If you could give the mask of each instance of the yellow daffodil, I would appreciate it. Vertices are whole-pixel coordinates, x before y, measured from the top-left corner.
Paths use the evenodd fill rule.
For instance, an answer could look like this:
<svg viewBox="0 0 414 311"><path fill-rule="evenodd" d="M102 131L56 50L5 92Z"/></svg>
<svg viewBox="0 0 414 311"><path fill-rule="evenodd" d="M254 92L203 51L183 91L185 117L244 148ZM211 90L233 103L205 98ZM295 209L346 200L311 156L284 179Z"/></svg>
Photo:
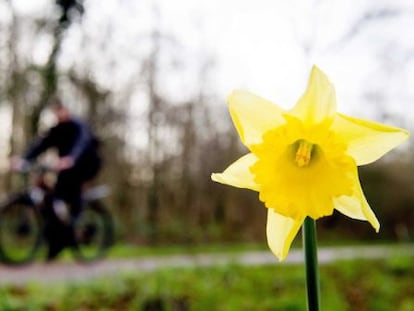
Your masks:
<svg viewBox="0 0 414 311"><path fill-rule="evenodd" d="M251 151L230 165L223 173L211 175L214 181L259 192L259 198L268 209L267 228L267 238L270 249L281 261L286 257L293 239L307 216L315 219L332 214L334 209L351 218L368 221L378 232L380 224L369 206L362 191L358 176L357 166L373 162L405 140L409 134L405 130L347 116L336 112L336 101L334 88L324 73L314 66L310 75L307 90L292 109L284 110L269 101L242 90L235 91L229 96L228 104L231 117L243 143Z"/></svg>

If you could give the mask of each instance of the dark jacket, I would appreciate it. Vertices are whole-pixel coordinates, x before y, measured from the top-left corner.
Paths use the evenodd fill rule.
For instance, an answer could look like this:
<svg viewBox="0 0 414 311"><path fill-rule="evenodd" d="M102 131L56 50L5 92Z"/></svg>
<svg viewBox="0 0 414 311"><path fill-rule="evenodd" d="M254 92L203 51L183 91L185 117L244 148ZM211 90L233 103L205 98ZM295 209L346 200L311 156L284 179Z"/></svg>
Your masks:
<svg viewBox="0 0 414 311"><path fill-rule="evenodd" d="M97 139L88 125L80 120L72 118L67 121L58 123L57 125L49 129L49 130L46 134L35 141L28 149L24 156L25 160L32 161L43 152L50 148L54 148L57 150L59 157L69 156L73 157L75 164L81 160L99 158L98 153L98 146L99 144Z"/></svg>

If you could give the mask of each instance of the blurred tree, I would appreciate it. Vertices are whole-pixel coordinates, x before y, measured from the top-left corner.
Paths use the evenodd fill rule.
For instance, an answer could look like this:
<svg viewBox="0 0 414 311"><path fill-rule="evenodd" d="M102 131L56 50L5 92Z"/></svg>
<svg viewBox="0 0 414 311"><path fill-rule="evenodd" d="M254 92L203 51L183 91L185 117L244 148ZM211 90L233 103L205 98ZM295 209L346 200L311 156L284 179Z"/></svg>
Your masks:
<svg viewBox="0 0 414 311"><path fill-rule="evenodd" d="M152 178L149 188L148 193L147 211L148 215L149 236L152 241L155 241L158 224L159 203L160 177L160 167L159 163L161 155L160 154L161 148L159 138L159 131L163 102L157 91L157 69L160 50L160 35L157 29L154 30L151 36L152 50L145 64L146 72L146 78L149 98L148 117L148 160L151 168ZM159 14L158 10L155 6L154 10L157 21L159 18Z"/></svg>
<svg viewBox="0 0 414 311"><path fill-rule="evenodd" d="M7 2L11 18L8 33L8 37L7 41L8 45L7 54L6 77L5 81L6 85L5 89L7 101L11 103L12 125L12 135L10 135L10 155L16 154L17 152L21 152L24 141L24 133L22 125L24 124L24 109L22 99L22 93L24 81L24 76L20 69L20 66L16 46L18 41L19 35L18 36L19 21L14 9L10 0Z"/></svg>
<svg viewBox="0 0 414 311"><path fill-rule="evenodd" d="M57 61L61 47L64 34L64 32L70 25L73 20L70 17L70 13L76 11L81 16L84 14L83 1L79 0L56 0L56 4L61 8L61 15L57 23L54 23L51 29L53 36L53 46L47 62L45 66L37 69L42 77L43 87L39 100L35 103L32 104L31 112L29 115L29 130L28 128L29 139L38 132L38 127L40 116L43 110L51 97L57 93L58 79Z"/></svg>
<svg viewBox="0 0 414 311"><path fill-rule="evenodd" d="M74 11L82 15L84 12L83 0L56 0L56 4L61 8L62 12L59 22L60 25L66 25L69 21L70 23L70 13Z"/></svg>

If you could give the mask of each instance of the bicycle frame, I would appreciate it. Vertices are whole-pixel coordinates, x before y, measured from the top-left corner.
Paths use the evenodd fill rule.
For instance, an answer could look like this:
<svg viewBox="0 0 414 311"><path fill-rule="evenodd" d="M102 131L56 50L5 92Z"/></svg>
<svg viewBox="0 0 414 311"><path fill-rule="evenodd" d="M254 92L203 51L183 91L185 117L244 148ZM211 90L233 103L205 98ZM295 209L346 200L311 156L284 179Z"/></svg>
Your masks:
<svg viewBox="0 0 414 311"><path fill-rule="evenodd" d="M50 168L43 165L37 165L26 169L22 172L24 180L24 185L21 191L11 195L6 201L0 203L0 223L6 227L10 222L2 216L12 215L16 215L19 224L23 224L22 229L24 229L24 211L33 210L36 220L39 224L40 234L28 248L27 255L22 255L18 258L14 258L12 254L6 249L11 249L3 245L3 240L0 238L0 260L4 263L18 265L30 262L34 257L44 238L45 230L44 224L49 223L51 217L70 229L74 237L73 244L66 245L72 249L75 258L83 262L93 260L100 258L113 243L113 224L112 217L101 200L109 194L109 190L107 186L103 185L92 187L82 191L83 206L80 214L73 218L69 217L69 222L67 223L56 214L52 205L53 186L45 179L48 172L57 173L56 170ZM17 238L19 233L5 229L6 232ZM16 214L9 214L12 210ZM31 176L34 172L35 176ZM20 227L15 227L19 230ZM3 236L1 232L0 237Z"/></svg>
<svg viewBox="0 0 414 311"><path fill-rule="evenodd" d="M22 196L25 194L29 196L33 205L38 207L44 205L44 200L47 195L52 195L53 191L53 186L49 184L46 180L46 176L48 173L57 174L58 172L56 169L48 165L42 164L35 164L28 167L24 168L21 172L25 181L24 180L24 185L23 190L19 192ZM101 200L110 195L110 190L108 186L103 184L104 185L98 185L87 188L82 188L82 201L86 203L98 200ZM29 179L31 179L29 175L34 172L37 175L34 182L30 183Z"/></svg>

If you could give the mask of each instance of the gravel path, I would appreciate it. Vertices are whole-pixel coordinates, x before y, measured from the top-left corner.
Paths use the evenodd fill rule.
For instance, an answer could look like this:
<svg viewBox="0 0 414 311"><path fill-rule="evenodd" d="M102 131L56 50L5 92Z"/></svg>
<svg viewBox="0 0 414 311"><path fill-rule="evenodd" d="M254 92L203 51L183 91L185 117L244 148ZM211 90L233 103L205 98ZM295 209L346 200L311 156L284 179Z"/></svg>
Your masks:
<svg viewBox="0 0 414 311"><path fill-rule="evenodd" d="M303 254L301 249L292 249L286 261L281 263L268 251L253 251L233 254L213 254L179 255L148 257L129 259L111 259L89 264L82 264L74 262L66 263L62 262L50 263L36 263L22 267L11 267L0 265L0 284L23 284L32 282L41 283L46 283L89 280L91 278L135 271L147 272L164 268L186 268L233 264L243 265L290 264L303 263ZM318 252L320 264L329 263L338 260L369 259L386 258L393 256L414 256L414 244L405 244L394 246L363 246L319 248Z"/></svg>

